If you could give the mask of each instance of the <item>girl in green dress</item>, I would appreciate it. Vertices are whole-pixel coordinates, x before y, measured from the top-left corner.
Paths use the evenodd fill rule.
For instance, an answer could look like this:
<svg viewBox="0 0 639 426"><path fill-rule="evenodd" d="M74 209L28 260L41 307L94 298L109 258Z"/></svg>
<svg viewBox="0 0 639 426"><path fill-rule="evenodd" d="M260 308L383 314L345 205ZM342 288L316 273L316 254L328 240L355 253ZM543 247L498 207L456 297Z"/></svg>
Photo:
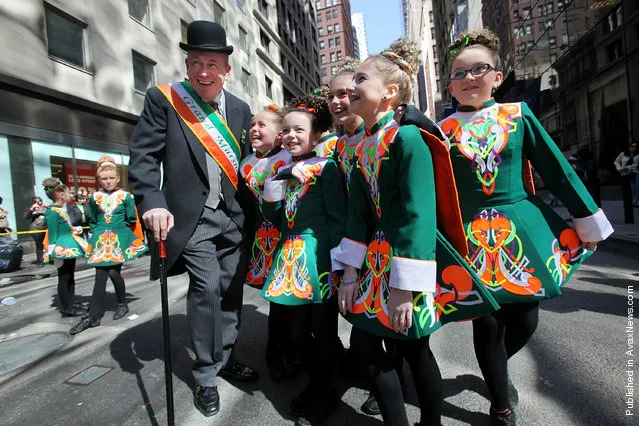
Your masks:
<svg viewBox="0 0 639 426"><path fill-rule="evenodd" d="M60 310L62 317L81 316L87 311L74 305L75 287L74 273L77 258L84 257L88 246L87 242L82 237L82 227L73 227L64 206L71 199L69 188L57 178L49 177L42 182L46 193L53 203L45 213L47 228L46 240L48 241L46 249L47 257L58 266L58 294L61 305Z"/></svg>
<svg viewBox="0 0 639 426"><path fill-rule="evenodd" d="M484 30L462 36L451 46L452 60L449 89L460 105L456 112L439 124L451 141L450 154L458 190L468 247L467 261L501 306L501 310L473 321L475 352L491 396L490 416L494 424L514 424L512 411L517 399L515 390L508 378L507 361L525 345L537 326L539 301L557 296L573 272L613 230L605 215L597 206L569 163L524 102L498 104L491 95L502 82L499 53L499 40L492 32ZM570 211L573 217L574 229L569 226L526 185L528 159L547 186Z"/></svg>
<svg viewBox="0 0 639 426"><path fill-rule="evenodd" d="M363 119L366 130L365 136L357 150L356 170L351 173L348 223L345 237L334 254L334 259L344 264L345 269L339 293L339 306L346 319L353 324L353 347L370 376L373 391L385 424L406 426L408 422L399 379L394 368L397 353L406 359L411 369L421 410L421 425L439 425L441 420L442 382L438 365L429 347L429 336L446 322L464 319L495 309L492 300L460 256L437 229L438 220L446 224L444 230L460 250L465 249L461 219L456 222L458 207L451 208L445 216L436 214L447 195L451 206L457 202L454 181L444 179L445 191L438 187L440 173L451 173L448 152L440 140L430 135L422 135L416 126L399 126L394 120L394 109L411 99L413 72L421 54L411 42L397 40L388 51L370 57L357 67L353 80L354 86L350 94L350 111Z"/></svg>
<svg viewBox="0 0 639 426"><path fill-rule="evenodd" d="M308 368L309 382L303 392L294 399L291 405L292 414L299 417L296 424L322 424L337 406L337 397L333 382L336 360L337 322L338 317L335 299L339 280L331 264L330 253L338 244L344 233L346 210L346 201L342 182L337 166L332 158L319 158L314 151L321 134L329 128L332 121L325 99L310 95L288 109L284 117L282 137L284 149L292 156L291 164L279 170L277 174L266 182L264 212L278 222L282 233L267 280L262 291L262 296L271 302L286 306L289 313L291 331L294 344Z"/></svg>
<svg viewBox="0 0 639 426"><path fill-rule="evenodd" d="M87 253L87 263L96 268L96 275L89 313L75 326L71 329L70 334L77 334L89 328L98 326L103 315L103 303L106 291L106 282L110 278L114 286L118 302L117 308L113 316L114 321L123 317L129 312L125 296L125 283L121 273L122 264L139 256L148 250L141 237L135 234L130 228L135 226L137 222L137 214L133 197L130 193L120 189L120 180L119 171L113 158L109 156L100 157L98 163L97 178L102 190L92 193L89 199L90 223L92 236L90 242L90 247Z"/></svg>

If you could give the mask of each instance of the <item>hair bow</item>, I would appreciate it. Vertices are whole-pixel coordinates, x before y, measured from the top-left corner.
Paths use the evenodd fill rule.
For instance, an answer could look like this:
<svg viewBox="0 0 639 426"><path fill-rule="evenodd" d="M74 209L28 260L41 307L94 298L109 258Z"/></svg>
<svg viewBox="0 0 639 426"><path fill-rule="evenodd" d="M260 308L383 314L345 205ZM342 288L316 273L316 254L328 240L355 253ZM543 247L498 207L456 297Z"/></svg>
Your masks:
<svg viewBox="0 0 639 426"><path fill-rule="evenodd" d="M306 104L301 104L297 106L297 109L303 109L310 113L314 114L317 112L315 108L308 108L307 109Z"/></svg>

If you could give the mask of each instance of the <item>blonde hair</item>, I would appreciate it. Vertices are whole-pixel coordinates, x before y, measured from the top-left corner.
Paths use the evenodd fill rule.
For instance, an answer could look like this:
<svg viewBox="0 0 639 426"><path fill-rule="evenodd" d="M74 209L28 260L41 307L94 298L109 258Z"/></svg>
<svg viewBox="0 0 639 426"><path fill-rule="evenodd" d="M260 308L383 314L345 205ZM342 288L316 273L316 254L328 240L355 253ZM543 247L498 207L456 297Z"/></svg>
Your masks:
<svg viewBox="0 0 639 426"><path fill-rule="evenodd" d="M120 179L120 172L113 157L106 155L108 156L103 156L98 160L97 165L98 165L97 172L97 177L104 171L113 170L116 172L116 176Z"/></svg>
<svg viewBox="0 0 639 426"><path fill-rule="evenodd" d="M394 84L398 86L398 96L395 98L393 107L409 102L412 97L412 82L418 68L421 63L421 51L414 42L401 38L392 43L384 52L367 58L363 63L372 63L381 75L385 85L390 85Z"/></svg>
<svg viewBox="0 0 639 426"><path fill-rule="evenodd" d="M43 180L42 183L46 194L48 198L55 202L56 200L55 194L63 193L68 187L58 178L54 177L48 177Z"/></svg>

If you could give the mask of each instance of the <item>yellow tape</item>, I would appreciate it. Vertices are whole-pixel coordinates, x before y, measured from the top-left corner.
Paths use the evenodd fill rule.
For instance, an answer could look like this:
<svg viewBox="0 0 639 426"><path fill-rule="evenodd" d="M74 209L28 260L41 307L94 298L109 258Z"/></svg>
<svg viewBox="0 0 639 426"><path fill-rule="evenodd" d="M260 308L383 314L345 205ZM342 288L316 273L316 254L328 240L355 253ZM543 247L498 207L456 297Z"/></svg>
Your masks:
<svg viewBox="0 0 639 426"><path fill-rule="evenodd" d="M0 233L0 236L17 235L23 235L32 234L43 233L47 231L48 230L35 230L33 231L17 231L2 233ZM90 227L88 226L86 226L81 228L85 229L89 229Z"/></svg>

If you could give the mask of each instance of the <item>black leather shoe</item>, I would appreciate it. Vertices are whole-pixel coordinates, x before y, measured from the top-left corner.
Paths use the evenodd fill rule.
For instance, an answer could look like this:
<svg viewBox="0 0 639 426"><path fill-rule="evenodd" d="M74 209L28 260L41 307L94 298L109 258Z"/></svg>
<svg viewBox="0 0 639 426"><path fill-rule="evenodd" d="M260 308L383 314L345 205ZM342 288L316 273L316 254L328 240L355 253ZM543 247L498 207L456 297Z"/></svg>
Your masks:
<svg viewBox="0 0 639 426"><path fill-rule="evenodd" d="M80 309L78 309L72 306L72 307L66 310L60 310L60 311L62 318L73 317L80 317L86 314L86 310Z"/></svg>
<svg viewBox="0 0 639 426"><path fill-rule="evenodd" d="M124 304L118 304L117 308L113 316L113 320L117 320L120 319L126 315L129 311L129 309L126 303L122 303Z"/></svg>
<svg viewBox="0 0 639 426"><path fill-rule="evenodd" d="M219 412L220 406L220 398L216 387L196 386L193 392L194 396L194 405L204 416L209 417L213 416Z"/></svg>
<svg viewBox="0 0 639 426"><path fill-rule="evenodd" d="M236 361L232 366L223 368L218 375L223 378L230 381L245 382L253 382L259 380L259 375L256 370L240 363Z"/></svg>
<svg viewBox="0 0 639 426"><path fill-rule="evenodd" d="M381 412L377 402L373 394L369 392L369 395L366 401L362 404L361 408L362 412L363 412L368 415L377 415L381 414Z"/></svg>
<svg viewBox="0 0 639 426"><path fill-rule="evenodd" d="M88 315L82 317L79 323L74 326L70 331L70 335L75 335L80 333L91 327L96 327L100 325L100 321L99 319L95 321L91 319Z"/></svg>

